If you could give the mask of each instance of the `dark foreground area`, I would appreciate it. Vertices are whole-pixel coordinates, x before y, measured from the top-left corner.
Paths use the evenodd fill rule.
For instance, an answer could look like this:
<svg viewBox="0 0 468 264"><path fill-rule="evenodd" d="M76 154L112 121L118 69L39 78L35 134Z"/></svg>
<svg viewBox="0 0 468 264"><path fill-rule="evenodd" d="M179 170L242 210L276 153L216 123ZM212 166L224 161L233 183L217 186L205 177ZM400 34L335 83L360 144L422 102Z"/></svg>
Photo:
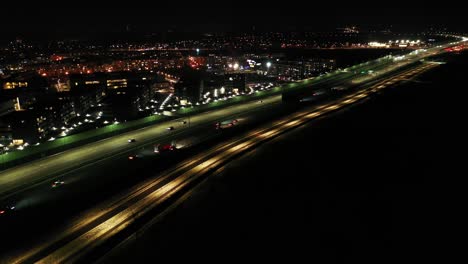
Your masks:
<svg viewBox="0 0 468 264"><path fill-rule="evenodd" d="M102 263L154 263L161 259L219 262L235 261L243 263L254 261L268 262L278 260L282 262L353 263L419 263L433 260L446 261L454 257L461 247L456 236L461 235L464 211L463 187L460 183L465 172L454 169L462 158L458 153L464 141L462 129L464 120L463 91L466 86L465 76L468 68L468 53L458 55L450 55L445 58L449 63L396 88L391 88L363 104L310 124L278 138L236 161L219 174L213 175L187 200L157 223L103 259Z"/></svg>

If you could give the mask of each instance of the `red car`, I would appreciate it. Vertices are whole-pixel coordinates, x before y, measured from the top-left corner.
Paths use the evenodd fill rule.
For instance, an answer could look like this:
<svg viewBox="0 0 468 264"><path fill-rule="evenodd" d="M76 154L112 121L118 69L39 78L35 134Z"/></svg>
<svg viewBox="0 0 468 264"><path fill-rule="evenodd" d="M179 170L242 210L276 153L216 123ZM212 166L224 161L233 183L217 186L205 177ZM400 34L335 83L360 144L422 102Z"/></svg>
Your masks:
<svg viewBox="0 0 468 264"><path fill-rule="evenodd" d="M162 153L168 151L173 151L175 148L175 146L171 144L159 144L154 147L154 152L157 153Z"/></svg>

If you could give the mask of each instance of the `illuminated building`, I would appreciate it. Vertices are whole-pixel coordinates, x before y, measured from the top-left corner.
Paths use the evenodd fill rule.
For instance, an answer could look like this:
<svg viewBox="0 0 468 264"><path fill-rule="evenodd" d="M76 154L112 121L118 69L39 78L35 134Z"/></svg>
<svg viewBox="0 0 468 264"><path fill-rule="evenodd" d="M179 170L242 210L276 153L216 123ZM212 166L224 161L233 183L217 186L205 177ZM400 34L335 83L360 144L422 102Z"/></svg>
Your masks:
<svg viewBox="0 0 468 264"><path fill-rule="evenodd" d="M275 64L276 71L279 80L284 81L298 80L318 75L322 73L332 71L336 66L335 60L325 59L308 59L310 60L288 61L282 61Z"/></svg>
<svg viewBox="0 0 468 264"><path fill-rule="evenodd" d="M28 82L17 82L14 81L10 82L5 82L3 85L3 89L6 90L13 89L17 88L28 87Z"/></svg>
<svg viewBox="0 0 468 264"><path fill-rule="evenodd" d="M6 92L15 90L28 91L32 92L42 90L46 90L48 86L47 81L35 72L26 72L22 73L13 74L6 78L0 80L0 86L3 91Z"/></svg>
<svg viewBox="0 0 468 264"><path fill-rule="evenodd" d="M106 74L106 96L105 100L110 107L113 115L119 119L128 120L137 118L140 114L140 109L145 109L153 98L155 94L155 90L153 86L157 81L157 74L138 72L114 72Z"/></svg>
<svg viewBox="0 0 468 264"><path fill-rule="evenodd" d="M28 142L29 144L46 140L57 133L57 127L69 126L76 115L73 104L72 98L69 97L69 93L59 93L57 94L50 94L27 107L22 108L16 111L10 112L2 116L3 127L4 126L11 128L12 134L12 139L16 142Z"/></svg>
<svg viewBox="0 0 468 264"><path fill-rule="evenodd" d="M186 100L194 102L200 101L204 92L205 85L205 81L206 77L204 73L200 71L189 69L191 68L185 68L180 72L179 76L179 80L174 86L174 92L175 96L182 100Z"/></svg>
<svg viewBox="0 0 468 264"><path fill-rule="evenodd" d="M102 101L105 94L106 88L106 75L102 73L94 73L96 74L74 75L70 75L69 84L70 82L70 90L69 94L73 103L74 108L76 113L83 113L88 112L92 105L96 105Z"/></svg>
<svg viewBox="0 0 468 264"><path fill-rule="evenodd" d="M240 73L228 73L224 75L224 86L228 92L236 90L238 93L246 92L246 74Z"/></svg>

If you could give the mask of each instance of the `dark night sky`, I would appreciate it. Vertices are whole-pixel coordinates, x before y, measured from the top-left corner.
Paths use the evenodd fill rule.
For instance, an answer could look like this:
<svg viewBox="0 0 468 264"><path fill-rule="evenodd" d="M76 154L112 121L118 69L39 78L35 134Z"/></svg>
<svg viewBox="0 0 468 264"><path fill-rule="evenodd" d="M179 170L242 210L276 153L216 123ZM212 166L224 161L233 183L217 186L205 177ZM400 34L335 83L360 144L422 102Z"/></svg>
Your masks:
<svg viewBox="0 0 468 264"><path fill-rule="evenodd" d="M19 36L26 37L32 36L36 37L53 38L83 36L102 33L123 32L128 28L135 32L154 32L171 30L178 31L194 31L198 32L213 31L233 31L250 30L254 25L257 30L324 30L348 24L354 24L362 26L377 25L382 24L387 25L392 24L397 29L414 29L427 28L431 26L446 26L450 29L466 31L468 27L468 20L463 17L463 8L457 8L456 4L448 6L424 7L408 6L396 1L379 3L380 6L375 5L342 5L337 2L329 3L324 1L318 5L306 8L298 1L285 1L289 5L267 4L263 2L241 1L227 1L197 2L197 4L184 4L180 2L173 4L163 4L156 1L151 3L127 2L124 6L115 2L107 7L94 5L90 1L70 2L60 4L45 4L30 6L26 9L6 4L1 7L9 12L1 12L1 20L6 22L0 28L0 39L6 39Z"/></svg>

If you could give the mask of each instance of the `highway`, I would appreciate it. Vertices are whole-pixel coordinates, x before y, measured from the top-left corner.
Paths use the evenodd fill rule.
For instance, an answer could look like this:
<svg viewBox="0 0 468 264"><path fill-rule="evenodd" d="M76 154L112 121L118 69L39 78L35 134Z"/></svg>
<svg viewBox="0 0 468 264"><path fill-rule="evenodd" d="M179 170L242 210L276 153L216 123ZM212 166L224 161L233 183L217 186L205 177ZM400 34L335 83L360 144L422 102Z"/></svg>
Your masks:
<svg viewBox="0 0 468 264"><path fill-rule="evenodd" d="M53 263L57 261L72 261L80 258L99 245L130 225L142 215L168 200L173 195L188 188L209 172L221 167L230 160L261 143L304 123L360 101L373 93L435 66L434 64L425 64L416 69L411 69L340 99L296 113L267 126L226 142L212 149L190 158L188 162L179 166L173 171L139 182L132 189L95 206L84 214L80 214L56 230L40 242L33 245L25 245L25 249L8 257L8 263L18 263L40 260L44 263ZM185 138L192 134L198 136L215 122L231 116L243 116L254 119L257 113L271 109L278 105L281 100L279 94L263 99L263 103L255 101L245 103L202 114L193 115L190 119L190 127L181 123L182 119L175 120L145 128L97 142L1 172L0 177L0 184L3 196L12 196L33 189L32 196L48 196L51 201L57 198L58 189L54 195L50 194L50 184L52 179L70 174L74 174L75 179L89 177L90 168L114 162L122 162L122 156L126 157L127 153L137 152L155 142L164 142L174 139ZM312 81L310 85L332 86L338 84L360 84L364 87L368 82L378 80L379 76L412 62L413 61L385 62L362 66L355 69L374 69L375 74L356 77L352 72L346 72ZM128 138L136 138L136 143L127 143ZM109 177L111 176L94 174L93 177ZM174 126L175 130L171 131L167 130L167 126ZM115 167L120 169L128 164L125 163ZM72 186L74 182L66 180L66 184ZM436 50L423 56L434 55ZM75 252L70 247L77 248Z"/></svg>
<svg viewBox="0 0 468 264"><path fill-rule="evenodd" d="M147 180L136 186L130 191L92 209L82 216L76 219L65 228L49 239L42 242L26 251L11 257L6 261L10 263L36 262L41 263L73 262L81 258L100 245L104 243L121 231L131 226L137 219L161 205L182 190L188 189L208 173L217 170L236 157L281 134L312 120L348 106L366 98L370 95L403 80L409 79L418 74L435 66L434 64L424 64L417 68L408 70L395 76L376 83L365 89L357 91L333 102L313 106L288 116L270 124L230 140L191 158L186 162L181 164L169 172Z"/></svg>
<svg viewBox="0 0 468 264"><path fill-rule="evenodd" d="M15 192L22 191L44 181L49 181L61 174L102 160L138 148L151 142L165 140L170 136L175 137L184 130L189 130L193 127L210 124L228 117L238 115L242 113L253 111L258 108L262 108L269 104L278 104L281 100L281 96L275 95L262 99L264 102L261 106L254 101L243 103L213 111L197 114L190 117L191 128L182 124L180 119L172 120L85 145L12 168L0 172L0 198L4 199ZM390 58L380 59L349 68L344 71L319 77L315 79L305 81L298 85L305 86L320 87L324 86L329 87L339 84L361 84L371 80L426 57L431 56L443 51L444 46L431 49L418 54L408 55L406 59L402 59L395 62ZM372 74L362 75L358 72L373 70ZM135 137L136 143L128 144L127 140ZM176 129L169 133L167 128L172 126Z"/></svg>
<svg viewBox="0 0 468 264"><path fill-rule="evenodd" d="M213 111L197 114L190 117L190 127L181 123L185 118L168 121L89 144L66 151L0 172L0 198L4 197L16 191L31 187L35 184L48 180L70 170L94 163L132 149L136 149L151 142L163 141L169 137L176 138L179 133L184 130L188 130L201 125L210 125L217 121L246 112L250 112L256 109L265 107L265 105L273 105L281 102L281 95L275 95L264 99L262 99L264 104L260 105L256 101L248 102ZM351 73L344 73L321 79L309 84L311 85L323 85L321 84L333 85L344 82L355 75ZM385 67L386 63L382 65L364 65L356 70L368 70L372 68L380 68ZM135 143L128 144L127 140L131 138L137 139ZM175 127L174 132L166 129L171 126Z"/></svg>

